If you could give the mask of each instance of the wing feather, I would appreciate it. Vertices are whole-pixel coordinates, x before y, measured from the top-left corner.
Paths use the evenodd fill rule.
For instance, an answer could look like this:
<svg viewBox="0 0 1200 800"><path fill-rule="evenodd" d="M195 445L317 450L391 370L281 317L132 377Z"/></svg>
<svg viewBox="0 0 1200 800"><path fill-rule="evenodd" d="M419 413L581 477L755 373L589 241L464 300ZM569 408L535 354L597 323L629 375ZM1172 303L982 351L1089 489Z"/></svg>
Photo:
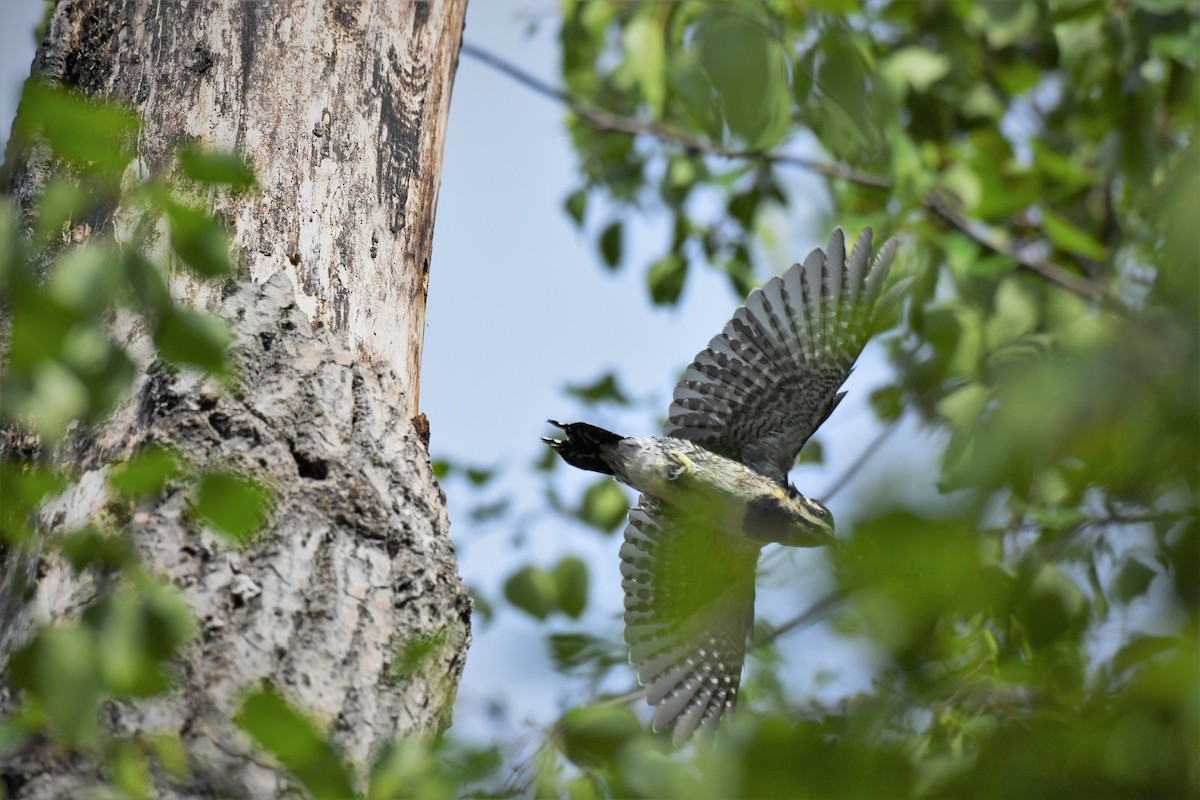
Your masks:
<svg viewBox="0 0 1200 800"><path fill-rule="evenodd" d="M728 534L722 527L719 514L708 513L703 504L687 511L666 508L662 503L643 496L631 511L620 553L625 605L625 637L640 683L646 687L646 701L656 709L651 722L656 731L674 725L673 741L683 743L699 728L711 732L723 714L735 706L747 639L753 623L754 579L758 548Z"/></svg>
<svg viewBox="0 0 1200 800"><path fill-rule="evenodd" d="M664 435L695 441L709 450L737 460L783 484L803 444L831 412L841 397L839 390L874 329L910 283L902 280L880 298L896 249L895 241L887 242L872 261L870 228L861 232L847 258L843 231L836 229L825 250L815 249L804 261L750 294L745 304L689 366L674 392Z"/></svg>

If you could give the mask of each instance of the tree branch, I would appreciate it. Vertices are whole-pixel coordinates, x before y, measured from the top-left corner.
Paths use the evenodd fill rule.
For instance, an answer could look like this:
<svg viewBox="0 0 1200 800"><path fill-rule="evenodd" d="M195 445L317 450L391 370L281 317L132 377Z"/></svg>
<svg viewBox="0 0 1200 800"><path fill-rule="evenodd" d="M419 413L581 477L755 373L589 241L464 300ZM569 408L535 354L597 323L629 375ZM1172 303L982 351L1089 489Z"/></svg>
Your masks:
<svg viewBox="0 0 1200 800"><path fill-rule="evenodd" d="M897 429L900 417L889 422L864 449L857 459L850 466L833 484L822 497L822 502L827 504L865 465L870 458Z"/></svg>
<svg viewBox="0 0 1200 800"><path fill-rule="evenodd" d="M839 178L863 185L886 189L892 184L888 178L855 170L839 164L810 159L779 152L726 147L659 123L643 121L615 114L578 100L561 90L482 48L464 41L461 52L497 70L536 92L561 103L582 119L597 128L640 136L646 136L677 144L685 148L710 155L734 159L759 160L796 166L832 178Z"/></svg>
<svg viewBox="0 0 1200 800"><path fill-rule="evenodd" d="M561 103L579 117L596 128L658 139L704 154L733 159L757 160L797 167L831 178L846 180L856 184L885 190L893 187L888 177L862 171L840 164L796 156L782 152L727 147L662 124L621 116L576 99L565 92L484 49L464 41L461 52L497 70L537 93ZM935 191L921 198L922 206L965 234L978 244L993 252L1010 258L1022 268L1032 271L1053 284L1091 302L1097 302L1112 310L1127 311L1126 307L1104 287L1049 261L1029 257L1004 242L998 233L983 223L965 216L948 197Z"/></svg>
<svg viewBox="0 0 1200 800"><path fill-rule="evenodd" d="M820 621L846 598L846 593L840 588L829 593L802 612L764 636L753 639L748 648L752 650L769 645L787 633L808 627Z"/></svg>

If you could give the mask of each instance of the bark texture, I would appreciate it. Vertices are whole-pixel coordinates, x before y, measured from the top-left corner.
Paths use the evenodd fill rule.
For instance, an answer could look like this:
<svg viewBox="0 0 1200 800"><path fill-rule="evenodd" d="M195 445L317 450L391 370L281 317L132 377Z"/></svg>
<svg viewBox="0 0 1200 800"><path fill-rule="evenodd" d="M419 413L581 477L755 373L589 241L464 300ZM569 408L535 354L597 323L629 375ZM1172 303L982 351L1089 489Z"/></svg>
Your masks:
<svg viewBox="0 0 1200 800"><path fill-rule="evenodd" d="M470 602L459 580L442 495L429 468L426 427L414 427L430 246L450 88L461 37L465 0L397 2L74 0L58 4L35 67L83 91L126 101L144 116L137 149L143 168L166 167L175 145L197 139L216 148L237 148L256 166L261 192L219 203L233 230L242 268L238 281L215 288L172 274L172 293L224 315L234 323L237 389L224 393L195 374L172 371L148 357L131 403L74 447L69 459L80 478L44 514L48 536L110 511L105 466L148 442L168 442L198 464L222 464L260 476L277 490L270 525L247 549L232 549L190 518L180 486L134 509L131 530L144 563L179 586L197 614L201 630L177 668L177 691L150 702L113 705L107 723L122 733L165 731L181 735L193 758L190 782L159 788L173 796L273 796L288 790L288 779L258 757L229 721L243 691L265 679L328 724L332 737L358 765L394 735L436 731L447 724L469 637ZM16 797L76 797L100 778L99 765L59 755L49 743L37 743L0 766L6 789ZM52 557L38 563L9 561L4 580L28 572L38 589L21 618L0 637L6 643L34 624L74 613L96 590ZM18 172L17 199L33 197L51 167L33 164ZM133 353L145 348L135 325L127 331ZM428 655L415 664L404 656L416 646Z"/></svg>

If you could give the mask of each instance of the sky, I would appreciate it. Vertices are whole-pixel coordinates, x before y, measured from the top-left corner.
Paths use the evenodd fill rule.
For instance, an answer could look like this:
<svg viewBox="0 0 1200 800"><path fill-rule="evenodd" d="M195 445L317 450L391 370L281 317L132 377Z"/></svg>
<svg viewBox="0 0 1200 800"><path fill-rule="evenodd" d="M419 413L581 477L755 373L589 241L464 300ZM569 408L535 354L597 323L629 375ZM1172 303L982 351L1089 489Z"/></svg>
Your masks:
<svg viewBox="0 0 1200 800"><path fill-rule="evenodd" d="M708 269L694 269L677 308L654 308L647 299L643 266L661 252L670 230L652 213L625 220L632 233L626 243L626 264L614 273L602 267L591 239L577 230L561 206L578 181L563 124L564 108L464 55L454 84L433 244L420 403L430 422L433 458L505 470L481 495L457 477L444 483L463 580L496 601L505 577L528 560L550 566L566 553L581 555L591 567L589 610L579 622L551 622L555 630L581 630L620 637L619 536L604 536L553 514L528 465L541 457L547 418L583 418L634 435L654 434L680 369L719 331L738 304L725 279ZM545 628L516 611L503 610L491 624L477 623L456 710L455 730L473 739L517 734L551 723L566 707L588 698L588 685L554 675L542 639ZM469 4L465 39L557 85L555 5L524 0L476 0ZM792 697L835 700L869 681L870 649L819 626L783 637L781 676ZM827 463L795 470L791 476L802 492L820 498L880 431L866 397L889 378L880 350L871 346L845 387L850 393L821 431ZM843 536L873 497L866 491L886 474L903 476L889 488L918 502L934 494L936 440L908 420L830 505ZM779 623L796 615L831 587L820 551L767 551L771 572L760 584L758 613ZM780 222L783 245L767 255L760 279L780 271L829 237L827 195L811 175L786 175L792 197L803 197ZM0 120L12 120L17 92L33 56L32 26L41 14L42 2L6 0L0 34ZM631 410L585 409L562 392L563 385L588 383L609 369L617 372L627 393L637 401ZM483 499L514 495L517 511L506 523L473 523L469 512ZM571 501L595 476L562 474L558 484ZM630 671L608 688L629 689Z"/></svg>

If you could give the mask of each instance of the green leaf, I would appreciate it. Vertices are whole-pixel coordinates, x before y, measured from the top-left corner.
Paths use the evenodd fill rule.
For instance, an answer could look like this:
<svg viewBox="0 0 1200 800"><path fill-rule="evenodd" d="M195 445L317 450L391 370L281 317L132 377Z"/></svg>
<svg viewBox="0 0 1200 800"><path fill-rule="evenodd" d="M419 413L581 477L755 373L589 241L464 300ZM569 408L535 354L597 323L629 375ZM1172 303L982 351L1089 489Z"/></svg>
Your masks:
<svg viewBox="0 0 1200 800"><path fill-rule="evenodd" d="M553 575L555 582L558 606L566 615L573 619L578 619L586 608L588 593L588 572L586 564L579 558L568 556L560 560L553 570Z"/></svg>
<svg viewBox="0 0 1200 800"><path fill-rule="evenodd" d="M985 386L977 383L970 383L959 388L937 402L937 412L949 422L954 429L961 432L969 431L978 423L991 394Z"/></svg>
<svg viewBox="0 0 1200 800"><path fill-rule="evenodd" d="M114 177L120 174L133 157L132 147L138 127L137 115L110 103L100 102L52 85L37 78L31 78L25 84L14 128L14 135L30 142L40 136L48 143L57 156L71 161L80 167L105 172Z"/></svg>
<svg viewBox="0 0 1200 800"><path fill-rule="evenodd" d="M118 535L106 535L89 526L68 534L62 538L60 545L62 553L75 571L81 573L86 569L93 568L100 570L120 570L136 563L136 557L128 538Z"/></svg>
<svg viewBox="0 0 1200 800"><path fill-rule="evenodd" d="M47 240L65 235L68 227L82 216L91 208L93 198L82 186L62 178L55 178L47 186L43 192L38 205L38 214L35 235L39 240Z"/></svg>
<svg viewBox="0 0 1200 800"><path fill-rule="evenodd" d="M1088 234L1068 220L1051 209L1043 207L1043 228L1048 238L1059 248L1068 252L1075 253L1096 261L1103 261L1108 257L1107 249Z"/></svg>
<svg viewBox="0 0 1200 800"><path fill-rule="evenodd" d="M666 94L666 58L662 17L655 8L651 7L642 13L637 14L623 29L622 36L625 57L614 77L618 85L637 88L655 118L662 115Z"/></svg>
<svg viewBox="0 0 1200 800"><path fill-rule="evenodd" d="M306 790L316 798L347 798L355 796L349 770L332 745L324 739L312 721L289 704L270 687L250 693L243 701L237 716L237 723L259 746L272 755L300 781Z"/></svg>
<svg viewBox="0 0 1200 800"><path fill-rule="evenodd" d="M894 385L888 385L872 391L869 397L869 401L879 420L887 422L897 419L903 411L903 397L904 391L902 387Z"/></svg>
<svg viewBox="0 0 1200 800"><path fill-rule="evenodd" d="M217 375L225 374L227 367L225 359L227 346L232 338L224 321L211 315L189 309L171 308L160 316L154 335L154 340L160 355L171 363L193 365Z"/></svg>
<svg viewBox="0 0 1200 800"><path fill-rule="evenodd" d="M591 484L586 491L582 499L578 513L579 519L591 526L608 533L615 532L624 521L628 510L628 499L615 481L605 477Z"/></svg>
<svg viewBox="0 0 1200 800"><path fill-rule="evenodd" d="M194 496L192 507L197 517L220 534L231 540L241 543L249 541L266 522L271 503L271 492L266 486L248 477L232 472L219 470L203 472Z"/></svg>
<svg viewBox="0 0 1200 800"><path fill-rule="evenodd" d="M505 581L503 589L505 597L511 604L540 620L545 618L554 611L557 605L557 582L552 574L543 569L528 564L514 573Z"/></svg>
<svg viewBox="0 0 1200 800"><path fill-rule="evenodd" d="M591 384L574 384L566 386L564 390L567 394L589 405L593 405L601 403L611 403L622 406L628 405L630 401L620 386L618 378L612 371L605 373Z"/></svg>
<svg viewBox="0 0 1200 800"><path fill-rule="evenodd" d="M9 667L9 674L14 686L29 693L29 699L45 714L50 730L70 742L83 747L94 746L99 740L100 732L97 723L97 708L102 695L102 687L96 671L95 639L91 632L77 624L68 626L46 626L41 628L32 640L13 655Z"/></svg>
<svg viewBox="0 0 1200 800"><path fill-rule="evenodd" d="M881 67L881 72L897 87L909 87L918 92L925 92L935 83L950 73L950 62L946 56L920 46L910 46L894 51Z"/></svg>
<svg viewBox="0 0 1200 800"><path fill-rule="evenodd" d="M778 145L786 131L789 120L789 95L782 49L765 24L739 14L709 13L698 24L693 42L698 56L698 63L713 90L730 131L753 149L768 149Z"/></svg>
<svg viewBox="0 0 1200 800"><path fill-rule="evenodd" d="M226 186L235 191L247 189L255 185L254 169L236 153L208 151L197 149L187 149L179 152L179 161L183 173L192 179L205 184Z"/></svg>
<svg viewBox="0 0 1200 800"><path fill-rule="evenodd" d="M799 455L797 464L824 464L824 458L823 446L820 440L811 437L804 445Z"/></svg>
<svg viewBox="0 0 1200 800"><path fill-rule="evenodd" d="M613 221L602 230L598 243L603 262L608 269L615 269L620 265L623 249L623 229L621 221Z"/></svg>
<svg viewBox="0 0 1200 800"><path fill-rule="evenodd" d="M476 467L466 467L462 472L472 486L479 487L485 485L495 477L496 471L490 468Z"/></svg>
<svg viewBox="0 0 1200 800"><path fill-rule="evenodd" d="M568 195L564 202L564 208L571 220L575 223L576 227L581 227L584 221L587 207L588 193L586 188L581 188Z"/></svg>
<svg viewBox="0 0 1200 800"><path fill-rule="evenodd" d="M157 495L161 493L166 483L180 475L183 466L180 460L173 451L159 444L151 444L140 451L127 461L112 468L107 478L109 486L120 494L132 497Z"/></svg>
<svg viewBox="0 0 1200 800"><path fill-rule="evenodd" d="M187 206L171 201L166 204L170 224L172 248L185 265L202 277L220 277L233 273L233 265L230 259L226 232L222 224L204 208Z"/></svg>
<svg viewBox="0 0 1200 800"><path fill-rule="evenodd" d="M82 312L95 313L117 301L124 289L120 265L112 249L103 245L84 245L68 249L58 260L47 287L52 298L66 307Z"/></svg>
<svg viewBox="0 0 1200 800"><path fill-rule="evenodd" d="M688 266L687 262L682 255L675 253L670 253L650 266L647 275L647 280L650 291L652 302L657 305L670 305L677 302L685 284Z"/></svg>
<svg viewBox="0 0 1200 800"><path fill-rule="evenodd" d="M1133 600L1145 594L1157 573L1137 558L1129 557L1124 562L1113 584L1113 590L1116 597L1120 602L1127 604Z"/></svg>
<svg viewBox="0 0 1200 800"><path fill-rule="evenodd" d="M152 263L136 248L125 248L122 261L128 286L144 312L155 314L168 311L172 302L165 282L158 268Z"/></svg>
<svg viewBox="0 0 1200 800"><path fill-rule="evenodd" d="M575 764L585 767L601 765L612 762L624 744L641 733L641 727L632 710L624 706L574 707L560 719L557 727L561 731L560 746L565 756Z"/></svg>

